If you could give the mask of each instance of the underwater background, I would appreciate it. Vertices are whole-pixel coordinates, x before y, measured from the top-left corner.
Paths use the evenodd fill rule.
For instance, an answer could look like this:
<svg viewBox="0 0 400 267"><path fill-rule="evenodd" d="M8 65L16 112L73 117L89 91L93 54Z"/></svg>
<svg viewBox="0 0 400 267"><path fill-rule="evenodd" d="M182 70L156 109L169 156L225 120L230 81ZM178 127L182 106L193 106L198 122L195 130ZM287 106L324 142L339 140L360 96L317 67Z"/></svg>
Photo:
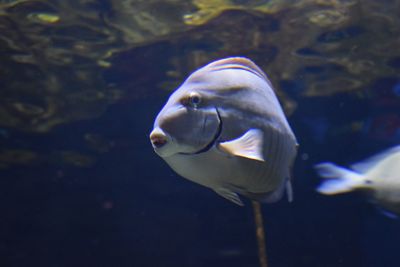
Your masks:
<svg viewBox="0 0 400 267"><path fill-rule="evenodd" d="M243 209L207 190L178 176L154 153L148 137L155 117L171 93L190 73L208 62L228 56L245 56L253 60L268 74L300 144L294 171L294 203L284 201L263 206L269 267L359 266L374 267L399 266L400 221L384 217L363 195L355 194L327 197L314 192L319 180L312 166L324 160L347 166L400 143L400 0L197 0L78 0L62 1L0 0L0 266L75 266L244 267L259 266L251 203L247 200Z"/></svg>

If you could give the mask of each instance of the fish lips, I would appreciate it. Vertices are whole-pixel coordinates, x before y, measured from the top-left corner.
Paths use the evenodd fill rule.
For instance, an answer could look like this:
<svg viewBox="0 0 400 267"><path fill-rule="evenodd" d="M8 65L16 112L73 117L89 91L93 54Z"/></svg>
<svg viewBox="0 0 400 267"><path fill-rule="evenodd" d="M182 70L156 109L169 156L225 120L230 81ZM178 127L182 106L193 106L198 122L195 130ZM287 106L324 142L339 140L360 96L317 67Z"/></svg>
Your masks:
<svg viewBox="0 0 400 267"><path fill-rule="evenodd" d="M169 134L160 127L156 126L150 134L150 138L154 151L161 157L167 157L171 156L175 154L186 155L194 155L206 152L212 148L217 140L220 136L222 131L222 123L221 118L219 112L217 108L215 108L216 114L216 126L215 133L210 141L203 146L199 148L194 149L191 145L185 145L184 142L178 142L173 136ZM204 119L204 128L206 128L207 119Z"/></svg>
<svg viewBox="0 0 400 267"><path fill-rule="evenodd" d="M183 144L174 138L169 134L161 129L160 127L156 127L150 134L150 140L152 144L154 150L156 154L163 158L172 156L177 154L193 154L189 152L187 153L185 151L190 151L194 149L189 145Z"/></svg>
<svg viewBox="0 0 400 267"><path fill-rule="evenodd" d="M150 140L152 144L154 150L160 157L164 157L172 155L178 152L174 150L174 145L175 143L173 138L167 133L163 131L160 127L157 127L153 129L153 130L150 134Z"/></svg>

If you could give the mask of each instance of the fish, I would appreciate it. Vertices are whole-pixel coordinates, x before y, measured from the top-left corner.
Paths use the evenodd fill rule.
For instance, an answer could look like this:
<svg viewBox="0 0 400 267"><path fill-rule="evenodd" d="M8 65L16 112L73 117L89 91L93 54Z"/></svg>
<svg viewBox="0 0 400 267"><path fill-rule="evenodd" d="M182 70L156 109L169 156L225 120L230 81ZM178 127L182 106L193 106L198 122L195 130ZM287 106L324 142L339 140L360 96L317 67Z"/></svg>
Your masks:
<svg viewBox="0 0 400 267"><path fill-rule="evenodd" d="M168 100L156 117L150 139L154 150L177 174L191 181L211 189L221 196L243 207L239 194L256 201L271 203L280 200L286 190L289 201L292 201L291 171L297 152L297 140L287 120L270 81L265 73L250 59L242 57L230 57L212 62L193 72L170 96Z"/></svg>
<svg viewBox="0 0 400 267"><path fill-rule="evenodd" d="M400 216L400 145L398 145L386 150L363 161L351 165L349 169L336 165L330 162L326 162L320 163L314 166L316 171L322 178L326 179L317 187L317 191L322 194L331 195L346 193L354 191L360 191L365 193L370 198L370 202L376 204L379 209L386 215L393 218Z"/></svg>

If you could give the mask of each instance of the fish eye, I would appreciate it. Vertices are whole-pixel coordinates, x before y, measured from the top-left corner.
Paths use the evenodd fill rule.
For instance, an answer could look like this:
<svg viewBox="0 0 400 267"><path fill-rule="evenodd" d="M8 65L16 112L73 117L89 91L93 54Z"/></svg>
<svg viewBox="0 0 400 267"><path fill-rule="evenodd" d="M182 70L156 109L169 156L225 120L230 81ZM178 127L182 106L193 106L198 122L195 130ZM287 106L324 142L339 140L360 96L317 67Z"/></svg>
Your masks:
<svg viewBox="0 0 400 267"><path fill-rule="evenodd" d="M201 103L201 97L198 93L194 92L192 92L191 94L190 92L189 99L190 103L195 107Z"/></svg>

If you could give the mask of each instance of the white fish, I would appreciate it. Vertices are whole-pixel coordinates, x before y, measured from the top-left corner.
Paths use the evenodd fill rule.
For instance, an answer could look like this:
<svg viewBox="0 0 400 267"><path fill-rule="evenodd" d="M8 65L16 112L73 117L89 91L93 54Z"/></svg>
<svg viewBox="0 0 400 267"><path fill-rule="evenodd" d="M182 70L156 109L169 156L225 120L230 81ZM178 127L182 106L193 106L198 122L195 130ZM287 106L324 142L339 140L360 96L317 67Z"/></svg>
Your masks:
<svg viewBox="0 0 400 267"><path fill-rule="evenodd" d="M291 195L290 172L297 150L296 139L287 121L270 82L264 72L249 59L237 57L215 61L192 73L187 79L171 96L156 118L150 137L155 152L164 159L175 172L192 181L212 189L220 195L239 205L243 205L238 193L255 200L270 202L278 201L287 187L289 199Z"/></svg>
<svg viewBox="0 0 400 267"><path fill-rule="evenodd" d="M400 146L396 146L370 158L365 161L352 165L350 170L343 168L328 162L319 164L315 166L316 170L320 176L329 180L323 182L316 190L322 194L331 195L338 194L358 190L367 192L371 197L372 201L384 209L395 214L400 214ZM390 216L390 213L385 212L385 214Z"/></svg>

